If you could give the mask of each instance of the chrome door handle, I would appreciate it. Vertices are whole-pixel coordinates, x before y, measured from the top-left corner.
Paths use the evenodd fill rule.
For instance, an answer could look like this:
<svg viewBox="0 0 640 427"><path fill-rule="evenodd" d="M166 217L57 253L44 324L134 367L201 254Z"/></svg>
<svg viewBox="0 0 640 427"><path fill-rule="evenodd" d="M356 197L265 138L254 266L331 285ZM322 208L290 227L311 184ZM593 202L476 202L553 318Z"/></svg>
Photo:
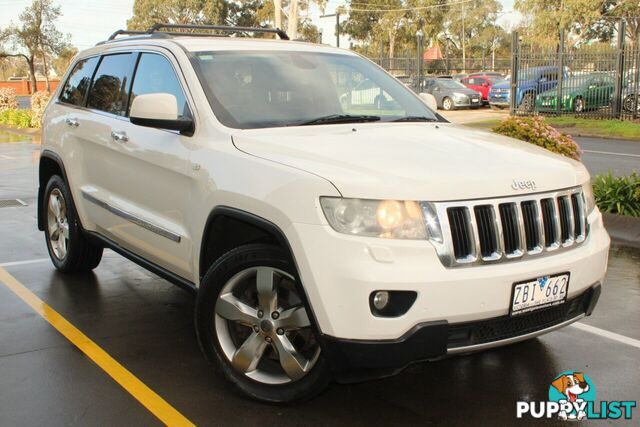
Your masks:
<svg viewBox="0 0 640 427"><path fill-rule="evenodd" d="M111 134L112 139L117 142L127 142L129 139L125 132L120 132L112 131Z"/></svg>
<svg viewBox="0 0 640 427"><path fill-rule="evenodd" d="M79 123L77 119L75 118L67 118L65 121L66 124L71 127L78 127L79 125Z"/></svg>

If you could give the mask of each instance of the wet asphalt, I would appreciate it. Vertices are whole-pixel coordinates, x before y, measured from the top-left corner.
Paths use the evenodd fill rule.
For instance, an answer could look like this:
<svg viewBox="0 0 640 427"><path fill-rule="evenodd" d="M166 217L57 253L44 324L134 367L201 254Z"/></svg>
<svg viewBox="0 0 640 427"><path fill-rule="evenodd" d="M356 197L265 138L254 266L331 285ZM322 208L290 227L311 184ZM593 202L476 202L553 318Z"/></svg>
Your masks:
<svg viewBox="0 0 640 427"><path fill-rule="evenodd" d="M640 348L571 326L530 341L480 353L414 365L395 377L358 384L333 386L316 400L294 406L272 406L253 402L233 393L202 358L193 329L193 297L108 250L100 266L91 275L69 276L57 273L47 258L43 234L37 231L35 205L39 145L29 143L24 137L0 134L0 199L19 198L29 206L0 208L0 263L46 259L38 262L3 267L15 278L58 312L196 425L319 425L464 425L568 425L559 421L516 420L515 411L517 400L545 401L551 380L566 369L586 372L596 386L598 400L640 400ZM4 285L0 283L0 426L75 425L158 425L157 419ZM609 260L609 269L600 302L593 316L582 323L640 341L640 251L613 246ZM584 425L638 425L640 410L636 408L633 421L587 421Z"/></svg>

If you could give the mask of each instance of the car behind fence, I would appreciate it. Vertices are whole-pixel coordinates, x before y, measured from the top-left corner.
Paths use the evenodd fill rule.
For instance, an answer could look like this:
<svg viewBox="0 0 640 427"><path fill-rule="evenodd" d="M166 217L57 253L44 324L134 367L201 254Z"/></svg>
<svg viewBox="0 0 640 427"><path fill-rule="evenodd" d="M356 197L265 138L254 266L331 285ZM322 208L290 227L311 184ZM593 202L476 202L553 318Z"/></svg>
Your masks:
<svg viewBox="0 0 640 427"><path fill-rule="evenodd" d="M425 79L429 77L450 76L459 80L471 73L501 72L509 80L493 83L487 97L488 103L494 108L509 108L512 115L570 115L583 117L633 120L640 119L640 44L625 43L625 29L622 21L618 26L617 34L622 34L615 45L603 43L569 46L561 34L557 47L545 50L521 40L517 32L512 33L512 54L510 59L490 57L461 59L453 58L419 60L422 55L420 49L413 54L405 52L395 58L376 57L370 58L417 92L423 91Z"/></svg>
<svg viewBox="0 0 640 427"><path fill-rule="evenodd" d="M534 115L538 114L571 115L598 118L636 119L640 117L639 77L640 47L624 43L624 37L620 37L616 45L603 44L575 46L567 46L562 35L557 49L545 51L520 41L515 32L513 36L512 78L508 85L504 85L501 92L490 94L490 104L497 100L509 106L511 113L517 115ZM620 28L618 34L624 34L624 28Z"/></svg>

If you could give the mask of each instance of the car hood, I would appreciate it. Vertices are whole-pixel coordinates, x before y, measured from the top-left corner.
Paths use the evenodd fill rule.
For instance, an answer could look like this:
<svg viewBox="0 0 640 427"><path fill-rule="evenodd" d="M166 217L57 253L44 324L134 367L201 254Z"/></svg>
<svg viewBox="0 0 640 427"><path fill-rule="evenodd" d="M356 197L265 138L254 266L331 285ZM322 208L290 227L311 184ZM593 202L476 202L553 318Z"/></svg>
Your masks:
<svg viewBox="0 0 640 427"><path fill-rule="evenodd" d="M493 89L509 89L510 87L510 81L506 80L505 80L493 84L491 87Z"/></svg>
<svg viewBox="0 0 640 427"><path fill-rule="evenodd" d="M450 88L444 88L443 92L448 94L459 93L467 95L479 95L479 92L475 90L468 88L464 87L466 88L458 88L454 89Z"/></svg>
<svg viewBox="0 0 640 427"><path fill-rule="evenodd" d="M513 181L535 181L535 192L554 190L578 185L588 181L589 177L582 163L555 154L530 144L495 134L446 123L368 123L359 124L260 129L238 131L232 135L235 146L243 152L313 173L332 182L344 197L442 201L518 195L532 191L513 186Z"/></svg>

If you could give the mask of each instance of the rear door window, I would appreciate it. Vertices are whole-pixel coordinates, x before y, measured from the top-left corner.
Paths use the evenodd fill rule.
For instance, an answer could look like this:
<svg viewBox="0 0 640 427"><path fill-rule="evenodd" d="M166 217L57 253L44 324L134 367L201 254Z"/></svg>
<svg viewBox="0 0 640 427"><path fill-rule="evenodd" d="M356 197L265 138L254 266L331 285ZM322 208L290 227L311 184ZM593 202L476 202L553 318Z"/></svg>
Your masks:
<svg viewBox="0 0 640 427"><path fill-rule="evenodd" d="M135 59L138 54L128 53L123 54L115 54L103 56L95 75L88 98L87 107L113 114L122 116L126 115L129 97L129 92Z"/></svg>
<svg viewBox="0 0 640 427"><path fill-rule="evenodd" d="M134 98L139 95L157 93L168 93L176 97L179 117L189 117L190 113L186 102L186 98L178 79L170 62L164 57L158 54L148 53L143 53L140 58L137 68L130 97L130 105Z"/></svg>
<svg viewBox="0 0 640 427"><path fill-rule="evenodd" d="M60 101L69 104L77 106L83 106L85 101L85 97L90 85L92 76L99 59L99 57L91 57L93 58L84 59L77 62L69 76L65 85L60 94Z"/></svg>

